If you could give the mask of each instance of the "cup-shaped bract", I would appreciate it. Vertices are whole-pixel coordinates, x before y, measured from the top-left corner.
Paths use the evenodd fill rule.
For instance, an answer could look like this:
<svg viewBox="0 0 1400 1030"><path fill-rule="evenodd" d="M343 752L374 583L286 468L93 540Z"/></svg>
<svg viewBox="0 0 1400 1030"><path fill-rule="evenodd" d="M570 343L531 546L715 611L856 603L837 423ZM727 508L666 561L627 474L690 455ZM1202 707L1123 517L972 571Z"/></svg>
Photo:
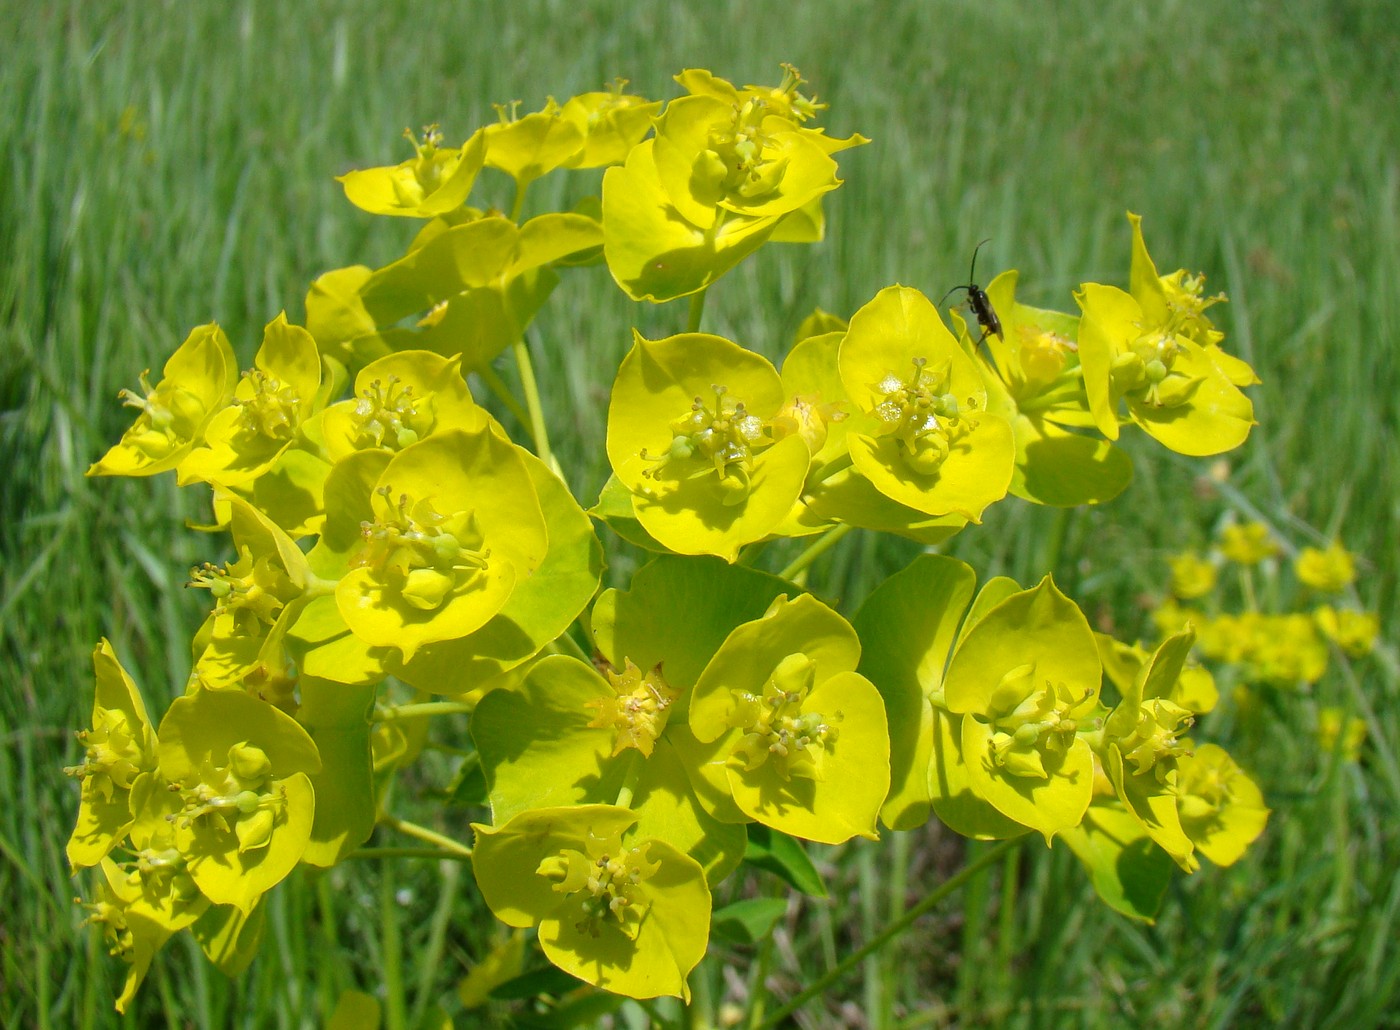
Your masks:
<svg viewBox="0 0 1400 1030"><path fill-rule="evenodd" d="M425 128L420 138L415 138L409 129L404 133L415 149L415 156L397 165L352 171L337 178L351 203L369 213L419 218L433 218L458 209L465 203L485 159L486 143L484 131L478 130L460 148L442 147L442 133L436 124Z"/></svg>
<svg viewBox="0 0 1400 1030"><path fill-rule="evenodd" d="M195 328L165 364L161 381L152 387L145 372L141 377L142 396L130 390L121 391L121 399L141 412L119 442L89 468L87 475L148 476L177 467L203 438L211 419L230 403L238 380L237 360L223 330L213 323Z"/></svg>
<svg viewBox="0 0 1400 1030"><path fill-rule="evenodd" d="M303 423L317 410L322 394L322 361L314 339L306 329L290 324L283 313L267 325L252 367L236 385L231 402L215 415L205 427L203 444L193 449L177 466L180 484L202 481L225 487L245 487L273 466L279 457L296 442Z"/></svg>
<svg viewBox="0 0 1400 1030"><path fill-rule="evenodd" d="M97 889L97 900L82 904L89 914L83 925L101 925L112 952L129 965L122 989L115 1002L116 1012L124 1014L148 971L155 954L174 933L194 923L211 905L196 889L184 894L178 890L155 891L146 873L125 871L109 857L100 861L102 877Z"/></svg>
<svg viewBox="0 0 1400 1030"><path fill-rule="evenodd" d="M519 338L558 281L553 264L593 251L601 244L601 226L596 219L577 213L549 212L519 225L497 214L454 222L436 218L419 233L405 256L375 271L358 266L328 272L314 283L307 297L307 316L321 349L355 367L393 351L429 350L447 357L460 356L463 367L478 368ZM398 325L409 316L418 319L412 328Z"/></svg>
<svg viewBox="0 0 1400 1030"><path fill-rule="evenodd" d="M1203 346L1180 328L1179 320L1153 321L1134 295L1112 286L1086 282L1075 295L1081 309L1079 353L1090 410L1098 429L1111 440L1119 438L1119 407L1126 405L1128 418L1169 449L1188 456L1208 456L1230 450L1243 443L1254 423L1252 404Z"/></svg>
<svg viewBox="0 0 1400 1030"><path fill-rule="evenodd" d="M663 841L637 839L628 835L637 817L627 809L610 805L580 805L525 811L498 828L473 823L477 838L472 863L483 897L499 919L515 927L538 926L540 943L547 957L560 968L602 989L636 998L671 996L689 999L686 977L706 952L712 903L703 870L695 861Z"/></svg>
<svg viewBox="0 0 1400 1030"><path fill-rule="evenodd" d="M1017 273L1013 270L997 275L985 291L1001 322L1002 334L986 334L987 358L978 357L987 386L989 407L1009 420L1015 440L1016 455L1010 493L1036 503L1065 507L1106 502L1121 493L1132 479L1132 464L1125 453L1104 439L1074 430L1095 430L1078 361L1078 316L1031 307L1015 300ZM954 312L954 330L971 347L964 320Z"/></svg>
<svg viewBox="0 0 1400 1030"><path fill-rule="evenodd" d="M684 730L684 716L672 722L682 691L666 680L663 663L643 671L626 658L617 670L606 664L600 669L568 656L543 657L516 687L489 691L473 712L472 729L487 782L493 821L498 826L525 810L614 801L626 782L631 790L628 806L635 816L637 835L667 841L702 864L711 883L717 883L734 870L743 857L745 842L743 826L719 822L698 802L675 740Z"/></svg>
<svg viewBox="0 0 1400 1030"><path fill-rule="evenodd" d="M515 180L517 195L536 179L560 167L568 166L585 146L586 125L582 125L574 118L565 118L563 110L551 96L540 111L516 117L516 105L496 105L500 121L483 129L486 140L485 164L504 172Z"/></svg>
<svg viewBox="0 0 1400 1030"><path fill-rule="evenodd" d="M199 890L214 903L232 905L246 913L299 862L310 838L314 814L314 794L309 775L319 772L322 764L316 747L304 729L282 711L241 691L203 690L174 701L157 729L159 772L180 804L174 818L174 844Z"/></svg>
<svg viewBox="0 0 1400 1030"><path fill-rule="evenodd" d="M429 437L398 452L385 465L370 496L371 517L361 528L362 543L349 558L350 568L337 585L335 595L341 617L357 637L373 646L397 648L407 662L425 644L460 638L479 629L504 607L518 581L527 578L544 560L548 537L535 487L516 447L487 427L473 432L454 430Z"/></svg>
<svg viewBox="0 0 1400 1030"><path fill-rule="evenodd" d="M80 805L75 826L66 847L67 860L74 869L96 865L123 839L132 823L131 792L139 776L152 772L156 766L155 737L139 690L119 662L109 642L103 638L93 652L96 687L90 729L77 733L84 755L81 765L64 770L81 781Z"/></svg>
<svg viewBox="0 0 1400 1030"><path fill-rule="evenodd" d="M575 124L583 134L583 145L565 164L571 168L594 168L620 164L631 150L651 131L654 117L662 105L660 101L649 101L638 95L623 93L627 81L619 78L609 89L576 95L564 103L560 110L560 118Z"/></svg>
<svg viewBox="0 0 1400 1030"><path fill-rule="evenodd" d="M603 552L590 518L583 512L566 484L546 464L527 451L516 449L535 488L548 532L548 549L542 562L527 576L517 578L515 586L502 609L479 629L463 637L425 645L407 663L391 658L390 671L405 682L436 694L467 696L488 688L493 679L522 664L567 630L595 595L603 570Z"/></svg>
<svg viewBox="0 0 1400 1030"><path fill-rule="evenodd" d="M1183 830L1178 816L1179 760L1190 753L1185 734L1194 722L1194 709L1178 700L1178 686L1195 634L1189 629L1166 638L1152 654L1144 658L1122 693L1122 699L1104 721L1100 755L1105 772L1120 800L1152 839L1187 872L1192 872L1200 865L1193 855L1193 844Z"/></svg>
<svg viewBox="0 0 1400 1030"><path fill-rule="evenodd" d="M1049 843L1055 834L1080 822L1093 794L1093 753L1079 730L1086 728L1097 707L1102 670L1093 633L1080 609L1047 578L1034 588L1014 593L985 613L962 637L949 664L945 684L946 710L961 717L957 740L972 790L1007 818L1041 832Z"/></svg>
<svg viewBox="0 0 1400 1030"><path fill-rule="evenodd" d="M312 577L305 555L289 536L253 506L236 495L229 495L230 525L237 559L218 567L209 562L193 570L192 585L209 590L214 603L206 622L196 635L194 676L206 687L219 688L235 685L261 665L261 678L281 676L287 663L281 648L282 639L299 606L294 603L301 597Z"/></svg>
<svg viewBox="0 0 1400 1030"><path fill-rule="evenodd" d="M940 320L931 302L915 289L891 285L855 313L837 358L842 383L858 414L845 436L855 468L886 496L900 504L932 516L957 515L976 522L984 509L1006 495L1014 465L1015 448L1011 427L1004 417L988 410L986 389L976 364Z"/></svg>
<svg viewBox="0 0 1400 1030"><path fill-rule="evenodd" d="M810 595L776 599L764 616L734 629L700 675L689 706L689 725L699 743L716 745L714 759L691 771L728 795L747 817L784 832L824 843L841 843L857 835L876 838L875 822L889 787L889 742L884 705L876 688L856 671L861 647L855 631L840 615Z"/></svg>
<svg viewBox="0 0 1400 1030"><path fill-rule="evenodd" d="M1181 268L1168 275L1160 275L1147 249L1141 228L1141 216L1127 212L1133 235L1130 277L1130 292L1141 306L1151 324L1173 324L1204 347L1211 360L1235 386L1241 387L1259 384L1260 380L1247 362L1222 350L1219 345L1224 336L1204 312L1213 305L1226 300L1224 293L1208 296L1204 294L1205 278L1203 274L1191 275Z"/></svg>
<svg viewBox="0 0 1400 1030"><path fill-rule="evenodd" d="M632 493L635 513L642 526L661 544L682 554L714 554L735 561L740 546L766 537L787 515L800 494L810 461L808 447L798 434L775 440L768 424L784 405L784 389L778 373L766 359L718 336L687 332L654 342L636 335L634 345L620 367L609 405L607 451L616 476Z"/></svg>
<svg viewBox="0 0 1400 1030"><path fill-rule="evenodd" d="M1190 749L1192 753L1179 759L1178 804L1181 826L1198 851L1218 866L1228 866L1238 860L1249 846L1264 831L1270 811L1265 805L1260 789L1223 748L1213 744L1201 744Z"/></svg>

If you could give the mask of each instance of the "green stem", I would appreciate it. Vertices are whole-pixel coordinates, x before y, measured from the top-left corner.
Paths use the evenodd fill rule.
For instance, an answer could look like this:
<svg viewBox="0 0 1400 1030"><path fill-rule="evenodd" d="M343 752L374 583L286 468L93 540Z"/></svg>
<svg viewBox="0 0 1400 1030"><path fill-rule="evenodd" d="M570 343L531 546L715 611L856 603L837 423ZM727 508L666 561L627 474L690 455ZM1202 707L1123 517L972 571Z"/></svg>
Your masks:
<svg viewBox="0 0 1400 1030"><path fill-rule="evenodd" d="M686 331L691 333L698 332L702 323L705 301L708 291L708 287L690 295L687 329Z"/></svg>
<svg viewBox="0 0 1400 1030"><path fill-rule="evenodd" d="M379 823L406 835L426 842L448 851L462 858L470 858L473 850L452 839L420 825L385 813L380 815Z"/></svg>
<svg viewBox="0 0 1400 1030"><path fill-rule="evenodd" d="M470 860L470 855L444 849L399 847L376 847L374 848L358 848L344 855L344 859L373 860L396 858L412 858L442 861L464 862Z"/></svg>
<svg viewBox="0 0 1400 1030"><path fill-rule="evenodd" d="M385 1022L389 1030L406 1030L408 1023L403 986L401 941L393 880L387 867L381 872L380 885L381 943L381 960L384 972L385 994Z"/></svg>
<svg viewBox="0 0 1400 1030"><path fill-rule="evenodd" d="M779 577L790 580L809 566L819 557L833 546L853 528L847 524L838 524L820 536L779 573Z"/></svg>
<svg viewBox="0 0 1400 1030"><path fill-rule="evenodd" d="M516 361L528 411L528 421L535 444L536 455L553 470L556 466L551 452L539 394L527 343L523 336L513 343L513 354Z"/></svg>
<svg viewBox="0 0 1400 1030"><path fill-rule="evenodd" d="M849 971L863 961L866 956L902 933L919 918L983 869L1000 860L1007 851L1020 845L1022 838L1015 838L1001 842L988 850L980 857L947 880L879 934L860 948L848 954L825 974L814 981L786 1004L769 1016L760 1026L765 1028L777 1026L811 999L819 995Z"/></svg>
<svg viewBox="0 0 1400 1030"><path fill-rule="evenodd" d="M628 764L622 785L619 789L615 805L624 808L629 808L638 782L645 764L640 753L635 750L629 750L629 754L626 760Z"/></svg>
<svg viewBox="0 0 1400 1030"><path fill-rule="evenodd" d="M469 714L474 711L475 705L462 702L453 702L444 701L407 704L378 710L373 714L371 722L387 722L449 714Z"/></svg>
<svg viewBox="0 0 1400 1030"><path fill-rule="evenodd" d="M522 426L529 427L531 422L529 415L493 368L488 363L474 369L490 390L507 408Z"/></svg>
<svg viewBox="0 0 1400 1030"><path fill-rule="evenodd" d="M523 210L525 197L529 184L528 180L523 183L516 179L514 194L510 216L511 221L519 224L520 216Z"/></svg>

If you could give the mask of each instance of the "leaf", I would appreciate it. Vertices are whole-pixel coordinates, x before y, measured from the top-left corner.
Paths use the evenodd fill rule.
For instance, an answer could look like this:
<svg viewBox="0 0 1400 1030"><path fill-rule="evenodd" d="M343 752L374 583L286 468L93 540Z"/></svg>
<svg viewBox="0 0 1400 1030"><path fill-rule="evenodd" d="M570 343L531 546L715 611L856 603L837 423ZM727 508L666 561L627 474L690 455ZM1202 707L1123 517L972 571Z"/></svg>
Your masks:
<svg viewBox="0 0 1400 1030"><path fill-rule="evenodd" d="M1096 892L1110 907L1124 915L1149 923L1154 922L1176 866L1171 858L1151 841L1133 815L1115 805L1093 805L1081 825L1062 831L1061 838L1088 869Z"/></svg>
<svg viewBox="0 0 1400 1030"><path fill-rule="evenodd" d="M783 898L757 898L738 901L716 911L712 919L712 934L733 944L747 945L756 943L766 937L786 912L789 903Z"/></svg>
<svg viewBox="0 0 1400 1030"><path fill-rule="evenodd" d="M801 842L785 833L760 824L753 824L748 827L748 843L744 856L744 863L774 874L795 889L811 897L824 898L829 896L828 889Z"/></svg>

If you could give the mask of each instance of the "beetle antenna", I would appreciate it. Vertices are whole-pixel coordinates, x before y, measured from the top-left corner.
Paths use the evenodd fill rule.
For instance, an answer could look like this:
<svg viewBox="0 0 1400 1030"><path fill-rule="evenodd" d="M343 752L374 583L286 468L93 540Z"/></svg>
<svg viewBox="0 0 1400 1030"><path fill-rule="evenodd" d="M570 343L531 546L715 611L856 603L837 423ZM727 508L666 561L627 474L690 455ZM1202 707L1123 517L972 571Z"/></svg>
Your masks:
<svg viewBox="0 0 1400 1030"><path fill-rule="evenodd" d="M986 238L980 242L974 250L974 253L972 258L968 281L970 284L976 282L975 275L975 265L978 253L981 246L990 241L991 238Z"/></svg>

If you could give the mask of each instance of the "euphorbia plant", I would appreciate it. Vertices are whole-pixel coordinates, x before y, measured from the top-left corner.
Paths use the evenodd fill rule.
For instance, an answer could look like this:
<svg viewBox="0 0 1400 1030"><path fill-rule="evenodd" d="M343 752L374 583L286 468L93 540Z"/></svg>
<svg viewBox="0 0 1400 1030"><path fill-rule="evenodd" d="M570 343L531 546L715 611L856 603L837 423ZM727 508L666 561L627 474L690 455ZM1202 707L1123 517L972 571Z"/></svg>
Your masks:
<svg viewBox="0 0 1400 1030"><path fill-rule="evenodd" d="M744 344L700 331L707 288L767 242L817 242L842 152L867 140L827 136L794 68L774 87L738 87L698 69L676 77L688 94L664 104L611 89L501 118L452 147L436 125L413 137L413 159L342 176L346 198L367 212L424 222L396 262L330 270L310 287L306 329L277 316L243 377L218 326L197 328L135 404L142 414L91 474L144 476L174 469L181 484L209 484L216 530L231 535L231 557L193 572L214 603L194 639L190 680L156 727L107 643L96 652L97 699L81 765L82 803L68 853L74 868L101 867L91 912L131 964L122 1010L166 938L188 928L223 969L238 970L257 948L263 896L298 866L333 867L376 834L409 833L449 857L471 856L483 898L506 925L535 929L544 957L595 988L635 998L689 995L688 977L707 951L714 894L747 858L941 821L971 838L1066 838L1108 902L1150 920L1171 866L1234 861L1264 823L1259 793L1222 749L1183 736L1214 699L1185 659L1190 629L1150 650L1096 636L1077 604L1048 577L1027 588L931 553L885 581L849 619L807 582L813 560L855 526L939 546L1007 497L1065 507L1108 500L1126 487L1132 469L1113 442L1131 424L1185 455L1214 454L1242 443L1252 424L1248 366L1222 351L1198 277L1157 275L1133 215L1130 290L1084 283L1077 316L1018 303L1014 271L988 285L1004 331L983 343L912 287L888 286L845 320L819 313L806 322L778 368ZM586 513L561 477L522 334L559 280L601 263L633 300L690 299L688 322L660 340L637 335L613 382L605 446L613 477ZM470 840L409 822L394 811L396 778L417 756L429 718L469 713L471 736L451 741L464 778L480 767L487 807ZM524 217L533 181L600 168L600 202ZM613 534L655 553L627 582L599 592ZM502 172L514 182L508 210L470 206L481 180ZM493 394L527 432L522 444L473 396L473 384ZM778 568L766 544L810 537L794 559ZM519 397L493 369L503 350L518 362Z"/></svg>

